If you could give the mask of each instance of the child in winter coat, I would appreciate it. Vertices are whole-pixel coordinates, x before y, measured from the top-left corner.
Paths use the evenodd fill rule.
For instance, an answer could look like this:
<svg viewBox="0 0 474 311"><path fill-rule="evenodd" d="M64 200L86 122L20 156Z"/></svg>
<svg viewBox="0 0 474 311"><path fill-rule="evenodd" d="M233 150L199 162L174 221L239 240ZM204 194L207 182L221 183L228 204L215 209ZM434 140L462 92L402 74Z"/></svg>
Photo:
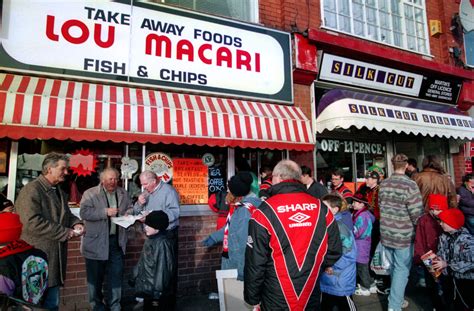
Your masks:
<svg viewBox="0 0 474 311"><path fill-rule="evenodd" d="M336 263L331 267L326 268L321 277L320 286L322 294L321 305L321 310L332 310L335 305L339 310L355 310L355 305L351 297L355 290L356 286L356 260L357 252L356 245L353 233L346 225L343 220L343 212L347 209L347 205L343 203L342 196L334 194L327 194L322 199L323 203L327 205L328 209L334 214L339 230L342 246L342 255Z"/></svg>
<svg viewBox="0 0 474 311"><path fill-rule="evenodd" d="M162 211L153 211L145 217L145 233L147 237L144 243L138 264L134 269L131 285L135 287L136 296L144 299L144 310L171 310L173 303L171 296L173 292L175 270L176 270L174 254L176 254L174 241L166 236L170 233L166 229L169 224L169 219L166 213Z"/></svg>
<svg viewBox="0 0 474 311"><path fill-rule="evenodd" d="M451 284L454 290L454 310L474 310L474 297L471 292L474 287L474 238L463 225L465 220L464 215L459 209L453 208L439 213L440 224L444 232L439 239L437 258L433 262L433 268L437 270L442 270L443 274L448 276L448 280Z"/></svg>
<svg viewBox="0 0 474 311"><path fill-rule="evenodd" d="M442 212L448 209L448 200L446 196L439 194L431 194L428 196L427 203L429 208L429 212L420 217L417 224L414 246L414 264L423 266L426 283L426 287L428 288L433 306L437 310L442 310L444 309L441 298L438 294L438 285L433 277L421 260L421 256L422 256L431 250L436 254L438 247L438 240L443 231L438 221L438 215Z"/></svg>
<svg viewBox="0 0 474 311"><path fill-rule="evenodd" d="M9 310L12 304L11 300L15 300L20 305L25 307L17 310L32 310L40 307L44 299L44 295L48 288L48 267L46 254L42 251L37 249L20 239L22 228L22 224L18 215L10 212L2 212L0 215L0 310Z"/></svg>
<svg viewBox="0 0 474 311"><path fill-rule="evenodd" d="M374 282L373 283L369 273L369 265L371 245L371 239L373 223L375 219L374 215L367 209L369 204L366 197L360 193L356 193L353 197L352 206L354 210L352 218L353 218L354 228L353 230L357 247L357 276L360 282L355 292L355 295L368 296L372 293L377 293L377 288Z"/></svg>

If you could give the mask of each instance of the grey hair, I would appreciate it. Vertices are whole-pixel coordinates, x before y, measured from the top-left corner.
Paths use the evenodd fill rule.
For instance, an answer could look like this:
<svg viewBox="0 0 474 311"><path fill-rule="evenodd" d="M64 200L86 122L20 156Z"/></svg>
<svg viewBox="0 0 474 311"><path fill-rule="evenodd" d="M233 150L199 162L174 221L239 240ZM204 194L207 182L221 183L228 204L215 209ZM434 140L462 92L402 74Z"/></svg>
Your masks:
<svg viewBox="0 0 474 311"><path fill-rule="evenodd" d="M43 161L42 166L42 174L45 175L48 173L48 169L51 167L55 167L57 166L59 161L65 161L68 166L69 162L69 158L64 154L57 153L55 152L51 152L46 155Z"/></svg>
<svg viewBox="0 0 474 311"><path fill-rule="evenodd" d="M286 180L291 179L300 180L301 178L302 172L300 166L295 162L291 160L282 160L277 164L273 170L273 175L275 176L279 176L281 179Z"/></svg>
<svg viewBox="0 0 474 311"><path fill-rule="evenodd" d="M116 178L119 178L120 176L120 174L118 170L112 167L108 167L104 169L100 174L100 181L102 182L104 180L106 173L110 172L114 172L116 176Z"/></svg>
<svg viewBox="0 0 474 311"><path fill-rule="evenodd" d="M158 177L157 176L155 172L149 170L145 170L147 171L143 171L140 175L140 178L144 178L148 181L157 180Z"/></svg>

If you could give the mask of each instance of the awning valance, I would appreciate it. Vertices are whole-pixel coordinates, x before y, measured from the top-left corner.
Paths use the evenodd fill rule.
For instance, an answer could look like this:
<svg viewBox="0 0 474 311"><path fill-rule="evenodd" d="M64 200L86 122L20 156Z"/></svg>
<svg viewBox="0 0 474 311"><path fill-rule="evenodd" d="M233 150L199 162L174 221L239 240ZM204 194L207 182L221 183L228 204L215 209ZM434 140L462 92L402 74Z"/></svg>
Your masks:
<svg viewBox="0 0 474 311"><path fill-rule="evenodd" d="M472 117L464 115L454 107L421 101L378 95L368 94L346 90L334 89L324 94L318 105L318 115L316 121L316 129L319 134L326 130L330 131L338 128L347 129L353 126L359 129L364 127L370 130L384 131L429 136L472 140L474 136L474 125Z"/></svg>
<svg viewBox="0 0 474 311"><path fill-rule="evenodd" d="M7 74L0 74L0 137L38 139L46 139L100 141L179 144L300 150L312 150L314 146L314 136L311 132L311 122L297 107L221 98L165 92L143 89Z"/></svg>

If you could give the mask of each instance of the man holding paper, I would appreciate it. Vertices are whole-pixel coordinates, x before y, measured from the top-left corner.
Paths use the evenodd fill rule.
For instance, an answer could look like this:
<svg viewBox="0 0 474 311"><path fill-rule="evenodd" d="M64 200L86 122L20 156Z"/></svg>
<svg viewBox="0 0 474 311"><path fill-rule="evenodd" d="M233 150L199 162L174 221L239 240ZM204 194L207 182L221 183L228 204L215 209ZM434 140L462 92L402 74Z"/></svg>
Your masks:
<svg viewBox="0 0 474 311"><path fill-rule="evenodd" d="M139 195L138 199L134 206L134 214L147 214L153 211L162 211L167 215L169 223L166 229L161 231L173 246L174 258L174 266L177 267L178 232L179 220L179 196L174 187L164 182L152 171L147 170L140 174L140 181L142 186L145 191ZM171 285L168 290L170 294L167 303L170 309L173 309L176 301L177 275L177 268L171 279ZM145 222L145 216L140 220Z"/></svg>
<svg viewBox="0 0 474 311"><path fill-rule="evenodd" d="M81 244L81 253L85 257L89 300L92 310L105 310L103 299L102 286L107 269L107 295L106 302L111 311L120 310L121 290L123 267L123 261L127 240L126 230L112 222L111 218L126 214L131 205L131 201L126 191L118 185L119 173L115 168L108 167L100 175L100 184L84 192L80 205L80 215L85 224L86 231Z"/></svg>

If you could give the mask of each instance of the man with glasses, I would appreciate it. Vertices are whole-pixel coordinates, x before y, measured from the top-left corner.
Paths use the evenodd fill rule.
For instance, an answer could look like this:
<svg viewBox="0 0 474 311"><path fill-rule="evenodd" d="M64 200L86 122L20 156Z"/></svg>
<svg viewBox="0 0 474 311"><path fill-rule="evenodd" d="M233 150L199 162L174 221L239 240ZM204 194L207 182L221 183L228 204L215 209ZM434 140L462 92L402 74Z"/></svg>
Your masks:
<svg viewBox="0 0 474 311"><path fill-rule="evenodd" d="M351 204L353 195L352 191L344 185L344 172L340 169L336 169L336 170L332 172L331 178L332 186L332 193L338 193L345 199L348 204Z"/></svg>

